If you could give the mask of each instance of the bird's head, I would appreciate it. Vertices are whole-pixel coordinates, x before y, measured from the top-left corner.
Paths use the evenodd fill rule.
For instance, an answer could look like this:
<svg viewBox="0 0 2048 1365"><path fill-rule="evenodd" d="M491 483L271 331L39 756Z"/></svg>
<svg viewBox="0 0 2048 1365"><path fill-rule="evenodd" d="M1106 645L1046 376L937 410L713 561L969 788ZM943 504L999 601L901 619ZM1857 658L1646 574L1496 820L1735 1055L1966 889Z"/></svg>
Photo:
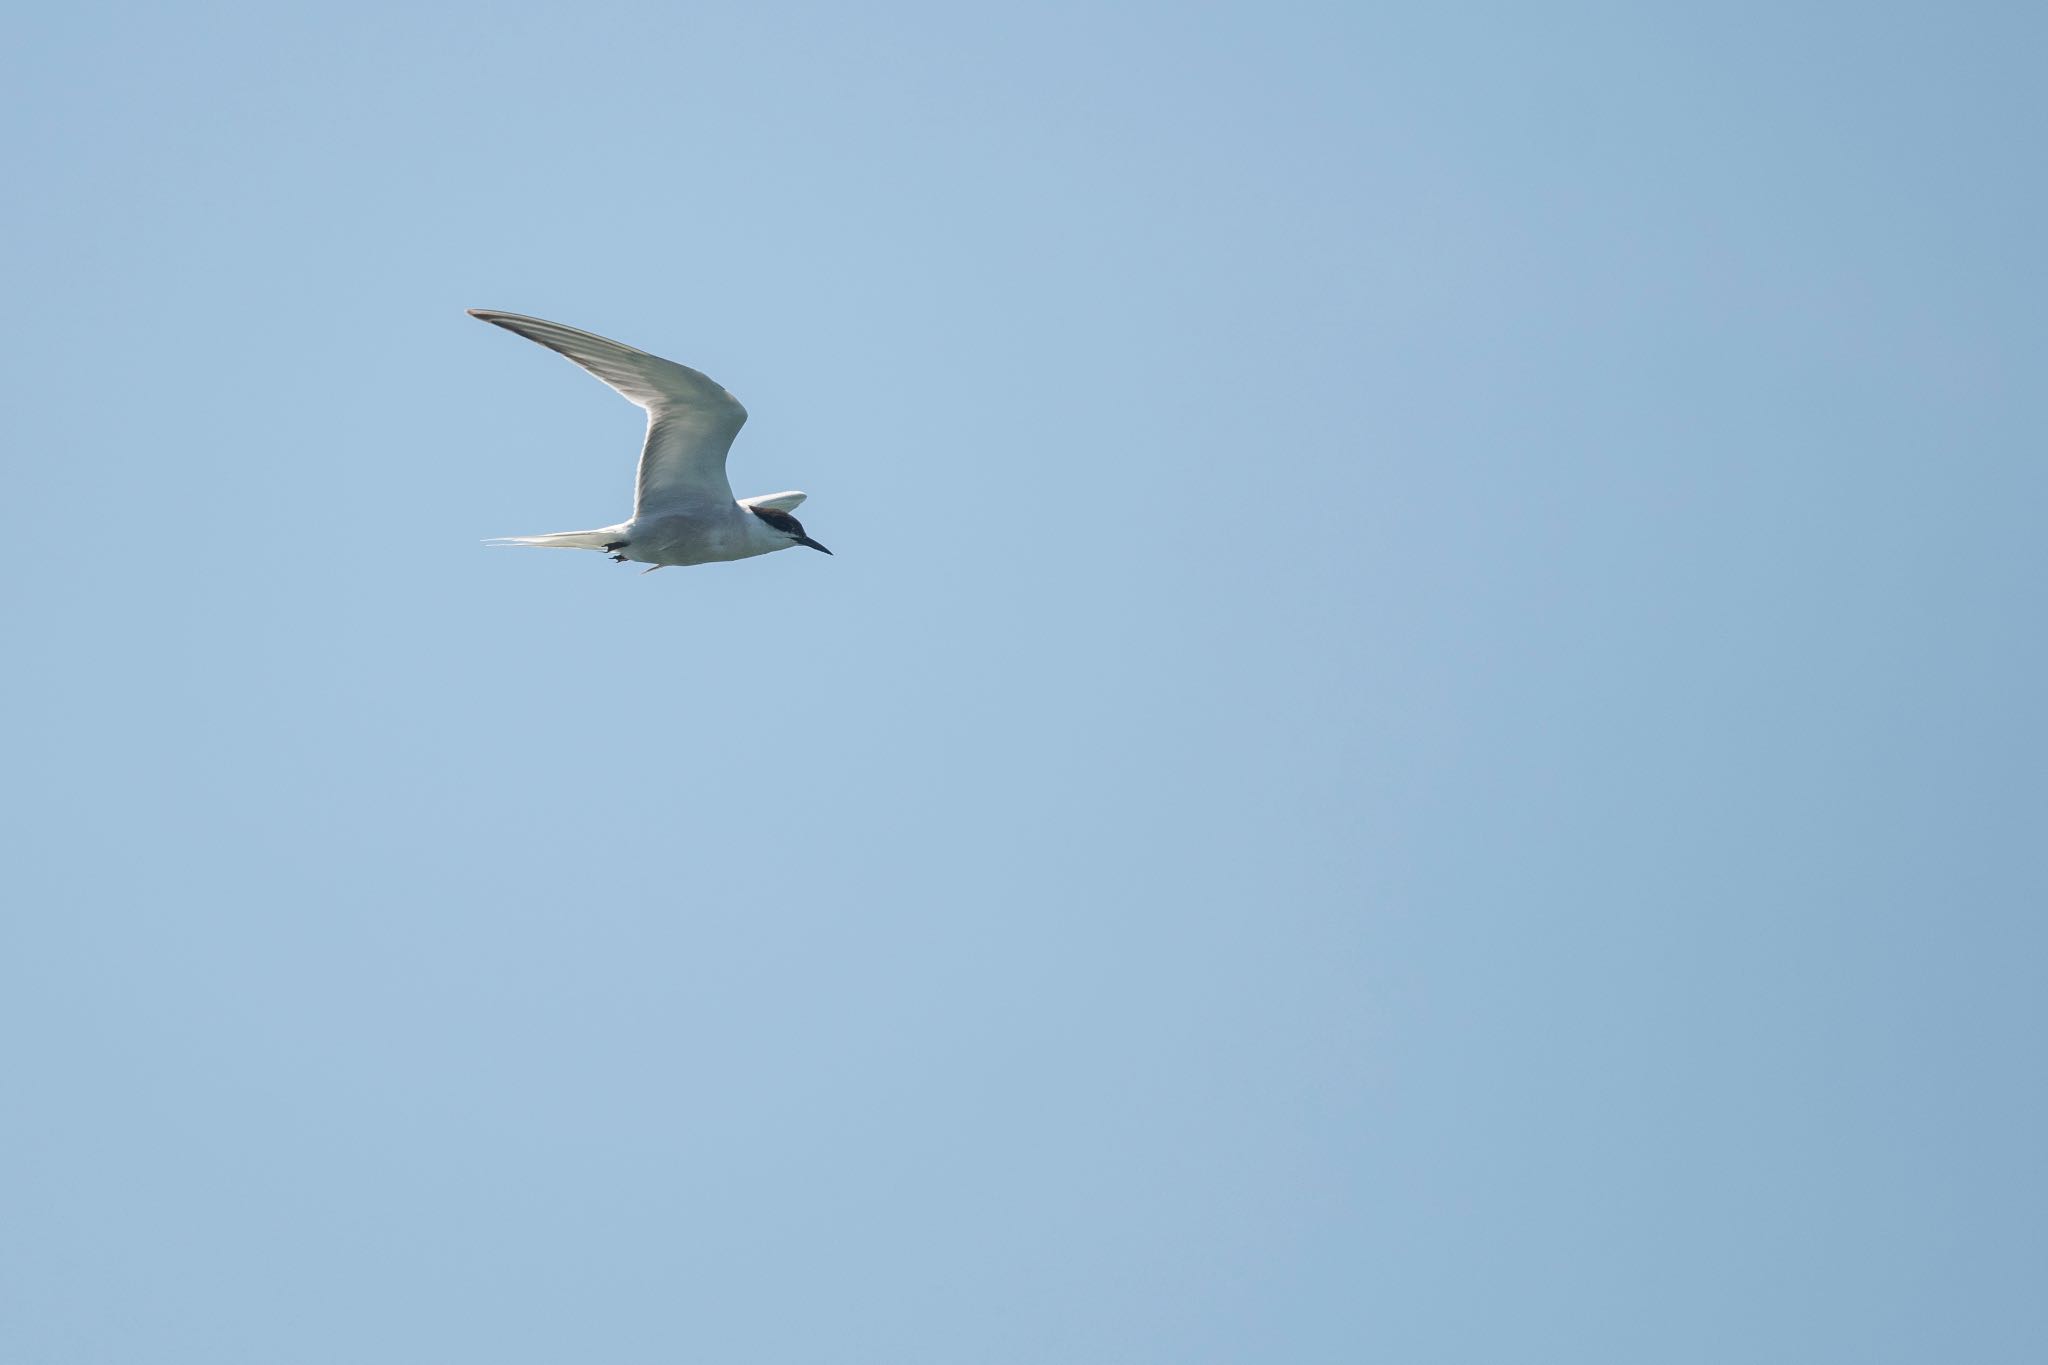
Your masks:
<svg viewBox="0 0 2048 1365"><path fill-rule="evenodd" d="M833 553L823 545L807 536L801 523L790 513L768 505L752 504L747 508L774 532L786 538L791 542L828 554Z"/></svg>

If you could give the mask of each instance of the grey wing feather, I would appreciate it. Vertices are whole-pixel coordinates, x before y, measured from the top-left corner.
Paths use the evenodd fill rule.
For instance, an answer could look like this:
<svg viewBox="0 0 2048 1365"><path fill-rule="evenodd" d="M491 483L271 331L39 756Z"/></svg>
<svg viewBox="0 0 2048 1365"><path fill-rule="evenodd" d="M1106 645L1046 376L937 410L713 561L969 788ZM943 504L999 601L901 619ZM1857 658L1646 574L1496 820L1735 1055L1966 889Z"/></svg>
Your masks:
<svg viewBox="0 0 2048 1365"><path fill-rule="evenodd" d="M724 467L729 447L746 420L746 410L729 392L701 372L591 333L544 320L491 310L471 309L470 315L508 330L562 354L647 411L650 420L639 464L635 516L671 505L734 500Z"/></svg>

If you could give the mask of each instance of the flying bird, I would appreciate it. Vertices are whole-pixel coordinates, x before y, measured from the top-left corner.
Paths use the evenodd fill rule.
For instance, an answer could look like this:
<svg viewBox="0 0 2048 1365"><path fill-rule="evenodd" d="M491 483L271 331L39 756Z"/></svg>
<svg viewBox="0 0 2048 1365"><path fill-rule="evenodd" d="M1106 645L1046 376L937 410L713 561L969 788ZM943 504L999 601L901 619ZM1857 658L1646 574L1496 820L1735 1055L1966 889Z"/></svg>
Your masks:
<svg viewBox="0 0 2048 1365"><path fill-rule="evenodd" d="M748 415L731 393L698 371L593 334L545 320L492 310L470 309L470 315L548 347L581 366L648 414L648 428L640 457L633 516L619 524L594 530L499 538L489 544L600 550L618 562L642 562L656 568L743 559L801 545L829 554L828 548L809 537L791 512L807 498L802 491L788 491L735 500L725 469L728 450Z"/></svg>

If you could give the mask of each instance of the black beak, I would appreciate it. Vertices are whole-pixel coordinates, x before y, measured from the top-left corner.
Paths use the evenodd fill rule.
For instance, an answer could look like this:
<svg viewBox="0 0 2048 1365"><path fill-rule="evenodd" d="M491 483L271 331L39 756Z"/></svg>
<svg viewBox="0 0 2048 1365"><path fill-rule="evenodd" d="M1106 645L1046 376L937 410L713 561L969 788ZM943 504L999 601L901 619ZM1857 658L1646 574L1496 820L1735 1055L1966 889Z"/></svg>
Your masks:
<svg viewBox="0 0 2048 1365"><path fill-rule="evenodd" d="M831 551L821 544L807 536L800 535L796 539L796 543L830 555Z"/></svg>

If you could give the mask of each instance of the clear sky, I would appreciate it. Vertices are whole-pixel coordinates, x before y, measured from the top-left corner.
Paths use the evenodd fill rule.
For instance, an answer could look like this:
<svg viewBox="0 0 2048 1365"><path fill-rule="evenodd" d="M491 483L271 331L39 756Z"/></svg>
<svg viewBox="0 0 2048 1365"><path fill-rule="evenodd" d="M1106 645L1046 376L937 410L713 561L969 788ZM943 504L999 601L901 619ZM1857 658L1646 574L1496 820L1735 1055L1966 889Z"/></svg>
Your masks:
<svg viewBox="0 0 2048 1365"><path fill-rule="evenodd" d="M4 64L5 485L0 996L0 1359L30 1365L1494 1363L2037 1362L2048 1358L2048 928L2044 107L2039 6L1955 5L49 5L11 15ZM806 527L832 549L643 576L590 554L484 549L481 538L603 525L627 514L640 414L555 356L462 315L472 305L559 318L705 369L752 409L730 466L739 494L807 489Z"/></svg>

